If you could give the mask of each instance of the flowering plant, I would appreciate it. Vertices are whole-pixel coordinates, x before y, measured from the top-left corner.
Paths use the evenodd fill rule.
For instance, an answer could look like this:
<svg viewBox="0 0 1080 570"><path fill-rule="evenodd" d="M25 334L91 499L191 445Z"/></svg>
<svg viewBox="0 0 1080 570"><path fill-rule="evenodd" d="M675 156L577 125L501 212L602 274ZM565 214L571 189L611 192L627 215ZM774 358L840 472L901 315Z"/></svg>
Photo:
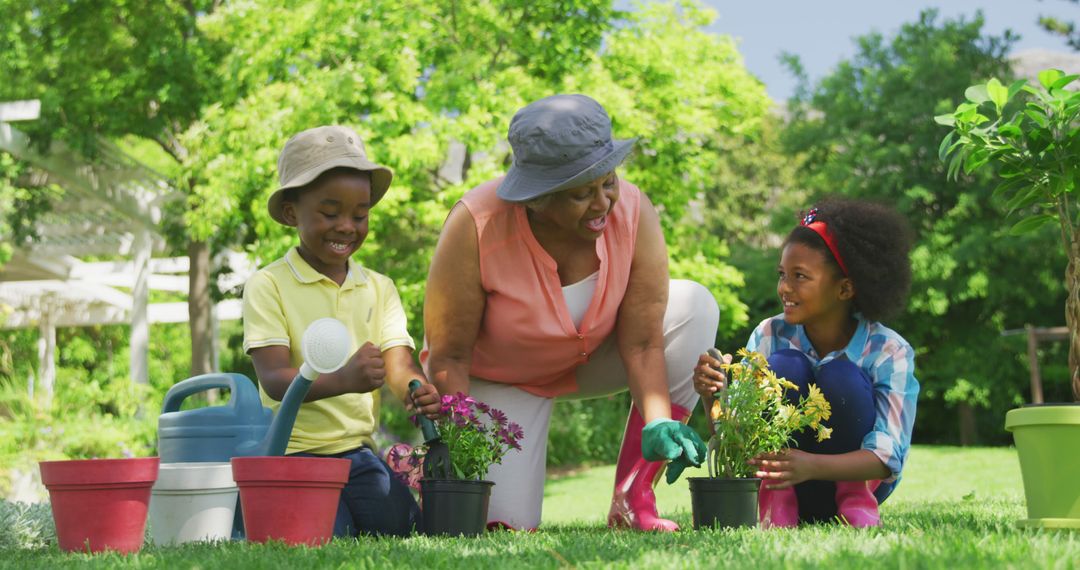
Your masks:
<svg viewBox="0 0 1080 570"><path fill-rule="evenodd" d="M744 349L737 351L742 361L720 365L727 375L726 387L716 393L709 414L714 430L708 445L709 476L730 478L749 477L754 470L747 462L759 454L776 452L789 445L793 434L807 427L816 430L818 442L830 438L831 429L821 424L831 416L831 407L816 384L809 384L809 396L801 397L796 405L787 403L784 398L785 391L799 389L791 382L775 375L762 354Z"/></svg>
<svg viewBox="0 0 1080 570"><path fill-rule="evenodd" d="M503 412L460 392L454 395L442 395L441 417L434 421L440 438L448 447L453 475L460 479L482 479L492 464L500 463L504 455L511 449L521 450L520 442L524 435L523 429L518 424L511 422ZM427 451L426 446L421 445L409 450L400 444L391 448L387 463L412 487L420 477L423 457Z"/></svg>

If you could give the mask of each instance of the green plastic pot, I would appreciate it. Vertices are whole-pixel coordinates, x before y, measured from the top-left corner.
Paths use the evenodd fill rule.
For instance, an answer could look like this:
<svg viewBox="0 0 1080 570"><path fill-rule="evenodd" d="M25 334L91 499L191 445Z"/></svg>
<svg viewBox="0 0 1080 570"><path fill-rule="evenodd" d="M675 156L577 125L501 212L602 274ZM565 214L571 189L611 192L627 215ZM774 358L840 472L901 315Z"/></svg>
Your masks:
<svg viewBox="0 0 1080 570"><path fill-rule="evenodd" d="M1009 411L1006 415L1005 429L1013 433L1021 469L1029 518L1017 522L1020 527L1080 529L1080 404L1053 404L1028 406Z"/></svg>

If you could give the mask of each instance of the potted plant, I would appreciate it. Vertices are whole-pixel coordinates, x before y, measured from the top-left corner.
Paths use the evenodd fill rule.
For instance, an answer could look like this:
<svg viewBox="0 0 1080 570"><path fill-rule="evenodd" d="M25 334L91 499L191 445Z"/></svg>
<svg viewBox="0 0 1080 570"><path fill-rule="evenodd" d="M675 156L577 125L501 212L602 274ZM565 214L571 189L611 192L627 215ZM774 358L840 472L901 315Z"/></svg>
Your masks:
<svg viewBox="0 0 1080 570"><path fill-rule="evenodd" d="M1080 92L1065 89L1079 78L1051 68L1038 73L1039 85L1020 79L1007 87L996 78L967 88L964 101L951 113L934 118L939 124L952 127L939 148L940 159L948 162L948 176L955 178L961 172L970 173L991 164L998 167L997 174L1002 180L993 195L1004 200L1007 213L1017 219L1009 233L1024 234L1056 221L1068 261L1065 273L1067 293L1065 316L1070 335L1069 365L1074 399L1080 401L1080 238L1075 195L1080 185ZM1007 412L1005 428L1013 432L1022 471L1029 518L1018 522L1022 526L1080 528L1080 406L1076 403L1027 406Z"/></svg>
<svg viewBox="0 0 1080 570"><path fill-rule="evenodd" d="M777 377L762 354L744 349L737 351L741 361L721 365L728 379L725 388L717 392L709 407L712 431L708 444L707 462L709 477L689 477L694 528L756 526L758 519L758 494L760 479L752 477L753 469L747 462L759 454L779 451L791 443L793 434L807 427L816 430L819 441L829 438L832 430L821 423L831 416L831 407L815 384L809 385L809 393L794 404L787 402L784 395L787 390L798 390L797 386L783 378Z"/></svg>
<svg viewBox="0 0 1080 570"><path fill-rule="evenodd" d="M413 449L406 460L402 458L400 448L391 450L390 461L392 465L407 465L411 472L401 473L406 480L414 478L424 462L423 477L419 479L423 513L424 533L432 535L478 535L485 530L491 488L495 483L483 479L491 465L501 462L502 457L512 449L520 449L520 441L524 436L522 428L517 424L508 420L504 413L462 393L442 396L441 417L434 422L437 439L429 438L426 443ZM431 465L435 448L444 445L449 456L448 467L441 473L432 473ZM425 416L418 416L417 420L422 423L430 421Z"/></svg>

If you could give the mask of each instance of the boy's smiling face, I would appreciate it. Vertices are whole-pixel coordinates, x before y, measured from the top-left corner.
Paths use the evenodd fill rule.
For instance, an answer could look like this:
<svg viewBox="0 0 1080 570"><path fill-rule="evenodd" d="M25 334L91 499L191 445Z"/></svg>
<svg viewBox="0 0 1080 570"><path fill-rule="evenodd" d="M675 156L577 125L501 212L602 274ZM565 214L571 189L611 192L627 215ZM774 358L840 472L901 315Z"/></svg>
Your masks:
<svg viewBox="0 0 1080 570"><path fill-rule="evenodd" d="M344 281L349 257L360 247L368 233L368 216L371 203L371 186L369 173L352 170L334 170L320 177L310 188L301 192L295 202L287 201L282 205L282 214L288 224L297 228L300 239L299 253L313 268L340 284Z"/></svg>

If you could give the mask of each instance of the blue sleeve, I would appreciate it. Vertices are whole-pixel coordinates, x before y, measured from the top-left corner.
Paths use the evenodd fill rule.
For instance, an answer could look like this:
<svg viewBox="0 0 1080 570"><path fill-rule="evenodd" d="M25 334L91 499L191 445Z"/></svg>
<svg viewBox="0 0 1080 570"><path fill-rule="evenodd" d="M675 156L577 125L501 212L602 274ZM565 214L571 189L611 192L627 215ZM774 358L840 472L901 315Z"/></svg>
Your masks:
<svg viewBox="0 0 1080 570"><path fill-rule="evenodd" d="M920 385L914 375L914 350L908 344L889 341L883 348L872 367L873 395L876 414L873 429L863 439L862 448L872 451L890 471L892 475L884 482L892 482L899 478L909 450Z"/></svg>

